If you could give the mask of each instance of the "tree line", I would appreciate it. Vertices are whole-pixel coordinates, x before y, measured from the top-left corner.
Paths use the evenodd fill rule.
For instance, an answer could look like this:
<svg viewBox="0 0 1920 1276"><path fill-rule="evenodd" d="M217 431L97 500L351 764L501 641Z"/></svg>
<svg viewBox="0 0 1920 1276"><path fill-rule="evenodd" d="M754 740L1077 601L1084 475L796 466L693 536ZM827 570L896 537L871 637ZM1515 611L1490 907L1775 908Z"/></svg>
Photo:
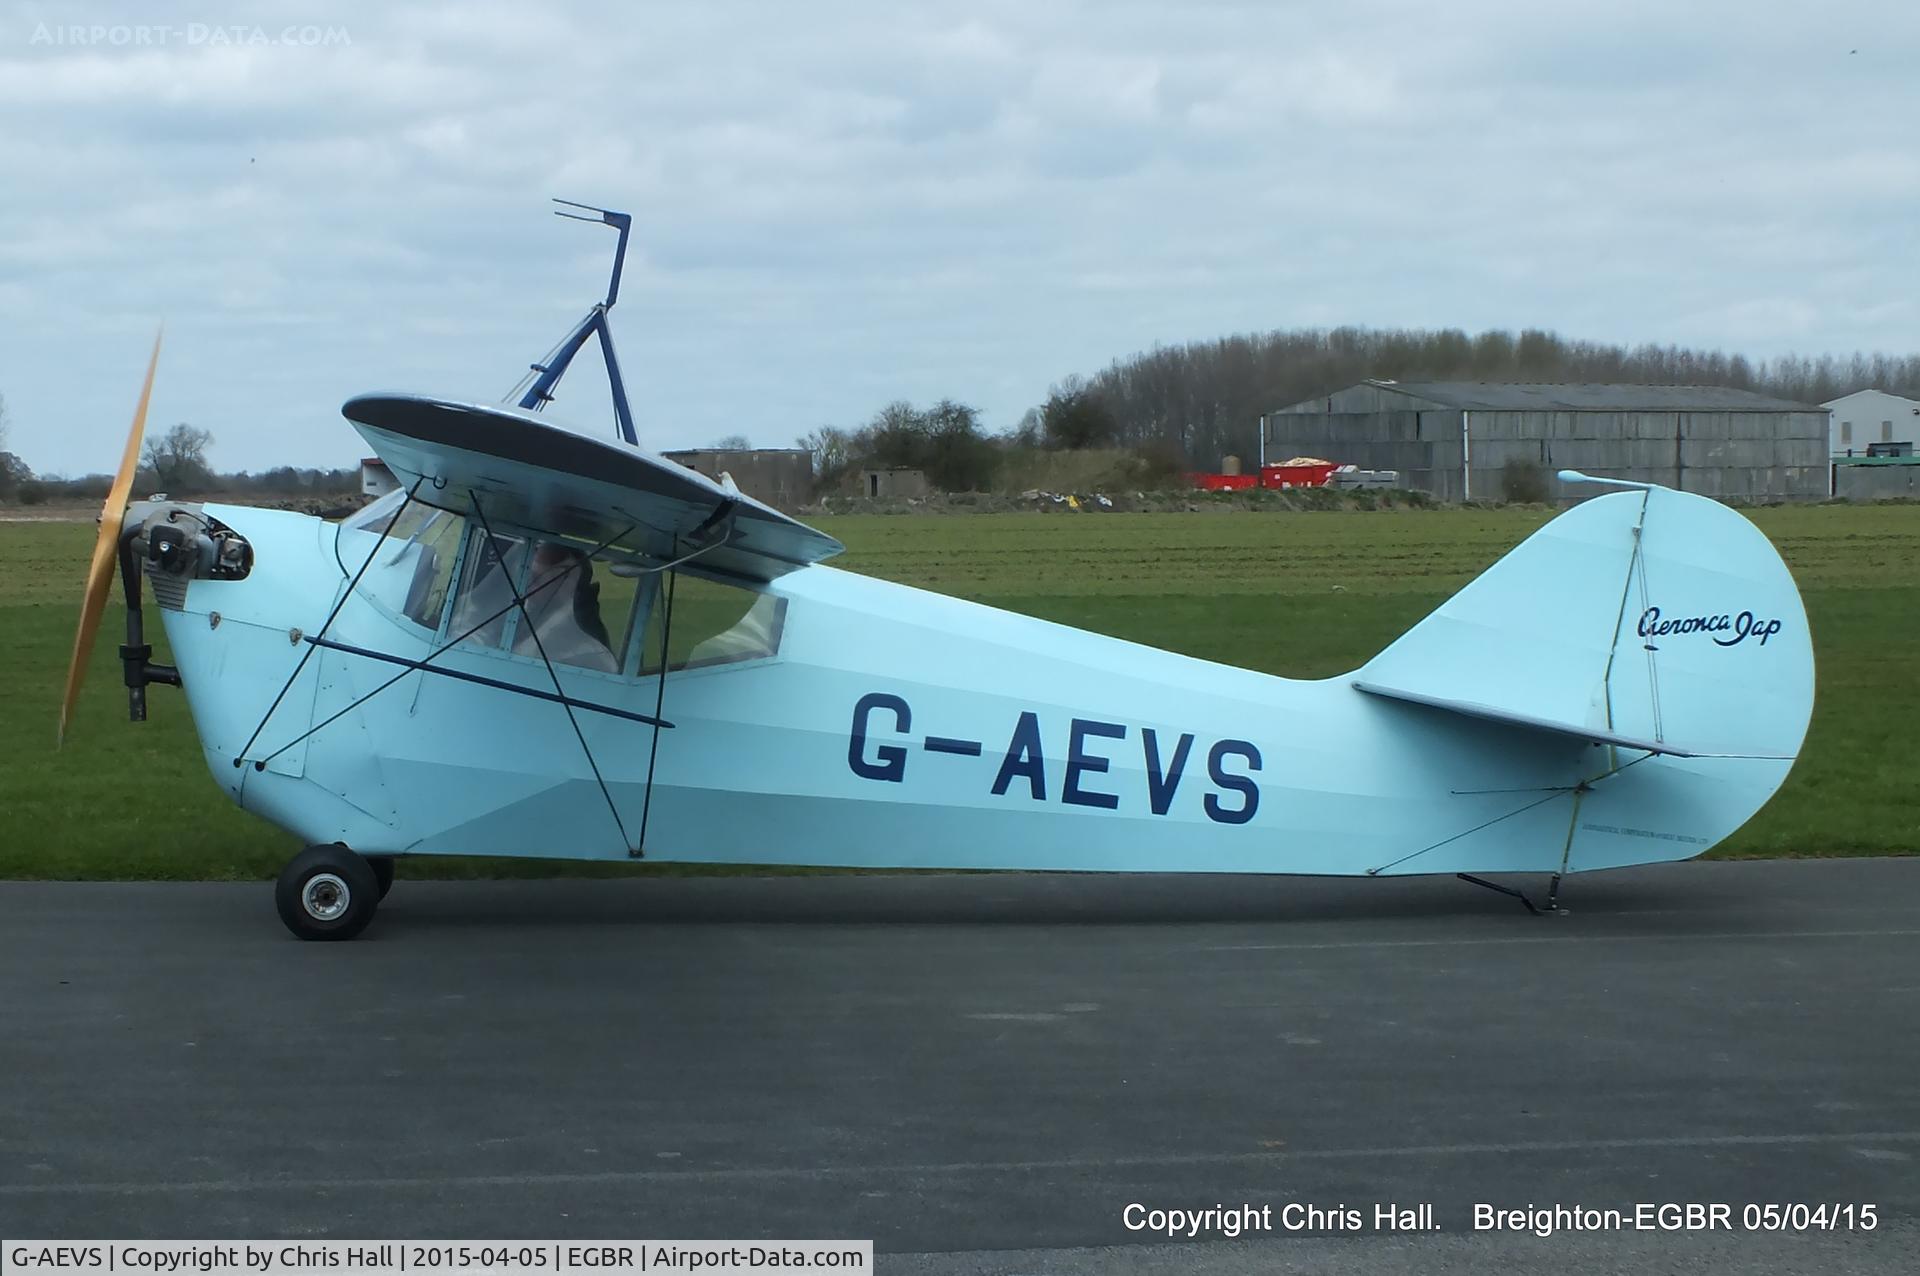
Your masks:
<svg viewBox="0 0 1920 1276"><path fill-rule="evenodd" d="M1248 455L1257 445L1257 421L1261 415L1367 379L1723 385L1814 405L1866 387L1911 394L1920 389L1920 354L1789 355L1760 361L1720 351L1648 344L1632 346L1569 339L1545 330L1467 332L1455 330L1340 328L1273 331L1154 349L1116 361L1090 378L1071 377L1055 387L1042 414L1064 397L1094 405L1082 414L1093 423L1091 445L1170 448L1194 466L1212 466L1224 454Z"/></svg>
<svg viewBox="0 0 1920 1276"><path fill-rule="evenodd" d="M931 486L944 491L982 490L990 486L999 467L1003 441L990 436L981 423L978 409L944 398L925 410L901 400L885 405L867 424L849 429L825 425L798 440L798 445L812 453L816 482L827 491L861 470L895 468L923 470Z"/></svg>
<svg viewBox="0 0 1920 1276"><path fill-rule="evenodd" d="M359 493L359 468L326 469L286 466L274 467L256 474L246 471L219 473L212 468L208 456L214 438L208 430L180 422L145 443L134 481L135 495L163 492L173 496L201 496L209 493L332 497ZM71 478L53 474L36 475L13 453L0 450L0 499L33 506L50 501L104 499L111 485L112 475L100 473ZM0 427L4 426L4 404L0 401ZM4 448L5 434L0 429L0 448Z"/></svg>
<svg viewBox="0 0 1920 1276"><path fill-rule="evenodd" d="M1094 376L1067 375L1013 426L996 434L983 428L976 410L948 399L927 410L894 402L859 428L822 427L798 441L812 452L824 491L865 468L922 468L933 486L956 491L987 487L1027 450L1119 449L1134 454L1144 481L1216 466L1225 454L1252 458L1260 416L1367 379L1723 385L1814 405L1866 387L1920 396L1920 354L1791 355L1767 359L1671 345L1624 345L1568 339L1549 331L1386 329L1343 327L1252 333L1153 349L1116 360Z"/></svg>

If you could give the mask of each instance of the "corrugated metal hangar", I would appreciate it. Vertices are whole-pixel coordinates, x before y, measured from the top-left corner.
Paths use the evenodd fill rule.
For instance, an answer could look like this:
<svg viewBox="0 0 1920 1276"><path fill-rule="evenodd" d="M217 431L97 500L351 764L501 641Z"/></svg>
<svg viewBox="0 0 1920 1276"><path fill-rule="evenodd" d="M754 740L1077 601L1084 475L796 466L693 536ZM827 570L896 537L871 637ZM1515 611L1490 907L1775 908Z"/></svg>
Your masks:
<svg viewBox="0 0 1920 1276"><path fill-rule="evenodd" d="M1819 407L1729 388L1676 385L1508 383L1371 380L1270 413L1265 419L1266 455L1314 455L1368 469L1398 470L1404 485L1450 501L1503 499L1511 465L1552 471L1568 468L1732 499L1824 499L1828 493L1828 413Z"/></svg>

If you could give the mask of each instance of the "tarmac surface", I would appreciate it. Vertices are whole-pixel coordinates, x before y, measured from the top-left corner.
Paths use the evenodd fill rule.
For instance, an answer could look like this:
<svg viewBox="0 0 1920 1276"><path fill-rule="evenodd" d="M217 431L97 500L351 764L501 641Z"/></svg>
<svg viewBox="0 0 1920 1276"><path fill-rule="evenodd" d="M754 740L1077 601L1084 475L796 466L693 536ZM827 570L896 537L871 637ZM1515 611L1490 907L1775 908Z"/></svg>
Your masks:
<svg viewBox="0 0 1920 1276"><path fill-rule="evenodd" d="M1530 917L1514 901L1456 881L966 874L398 884L365 937L349 944L296 943L274 916L270 884L0 884L0 1237L873 1237L887 1271L1434 1270L1526 1267L1914 1271L1920 1258L1920 859L1677 865L1570 878L1563 917ZM1730 1204L1732 1232L1474 1232L1474 1205L1615 1207L1690 1202ZM1127 1207L1270 1206L1275 1232L1185 1239L1125 1226ZM1744 1231L1745 1206L1854 1206L1854 1228L1779 1235ZM1435 1231L1375 1229L1375 1206L1433 1204ZM1300 1237L1278 1230L1288 1205L1332 1211L1337 1226Z"/></svg>

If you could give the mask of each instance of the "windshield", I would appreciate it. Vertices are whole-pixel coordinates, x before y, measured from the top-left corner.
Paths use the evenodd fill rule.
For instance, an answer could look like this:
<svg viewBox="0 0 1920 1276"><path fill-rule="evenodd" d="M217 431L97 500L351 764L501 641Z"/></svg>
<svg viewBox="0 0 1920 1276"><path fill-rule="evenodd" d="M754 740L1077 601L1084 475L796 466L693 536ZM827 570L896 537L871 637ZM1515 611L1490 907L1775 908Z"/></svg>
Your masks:
<svg viewBox="0 0 1920 1276"><path fill-rule="evenodd" d="M393 492L372 503L341 523L336 547L341 569L350 576L359 570L378 544L378 556L363 575L357 591L429 630L438 630L465 521L461 517L418 502L407 503L405 492Z"/></svg>
<svg viewBox="0 0 1920 1276"><path fill-rule="evenodd" d="M683 573L673 574L671 640L667 652L667 669L678 670L767 658L778 653L787 603L784 598ZM665 608L655 604L648 617L641 673L654 673L660 669Z"/></svg>
<svg viewBox="0 0 1920 1276"><path fill-rule="evenodd" d="M342 529L369 530L377 535L391 520L408 495L404 490L396 489L370 503L343 520Z"/></svg>

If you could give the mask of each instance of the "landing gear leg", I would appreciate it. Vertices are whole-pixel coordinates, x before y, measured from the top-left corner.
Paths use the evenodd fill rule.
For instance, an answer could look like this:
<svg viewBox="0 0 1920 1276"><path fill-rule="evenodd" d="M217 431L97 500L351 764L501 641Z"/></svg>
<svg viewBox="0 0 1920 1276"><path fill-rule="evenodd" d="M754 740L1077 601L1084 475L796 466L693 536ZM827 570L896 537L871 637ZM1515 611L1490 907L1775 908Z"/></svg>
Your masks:
<svg viewBox="0 0 1920 1276"><path fill-rule="evenodd" d="M1536 916L1547 915L1563 915L1568 911L1558 906L1557 899L1562 874L1556 873L1552 876L1545 910L1539 907L1522 891L1467 873L1457 873L1457 877L1461 880L1519 900L1529 913Z"/></svg>
<svg viewBox="0 0 1920 1276"><path fill-rule="evenodd" d="M295 936L304 940L344 940L353 938L371 921L381 894L379 879L371 862L340 843L310 846L294 857L282 872L276 884L275 901L281 919Z"/></svg>

